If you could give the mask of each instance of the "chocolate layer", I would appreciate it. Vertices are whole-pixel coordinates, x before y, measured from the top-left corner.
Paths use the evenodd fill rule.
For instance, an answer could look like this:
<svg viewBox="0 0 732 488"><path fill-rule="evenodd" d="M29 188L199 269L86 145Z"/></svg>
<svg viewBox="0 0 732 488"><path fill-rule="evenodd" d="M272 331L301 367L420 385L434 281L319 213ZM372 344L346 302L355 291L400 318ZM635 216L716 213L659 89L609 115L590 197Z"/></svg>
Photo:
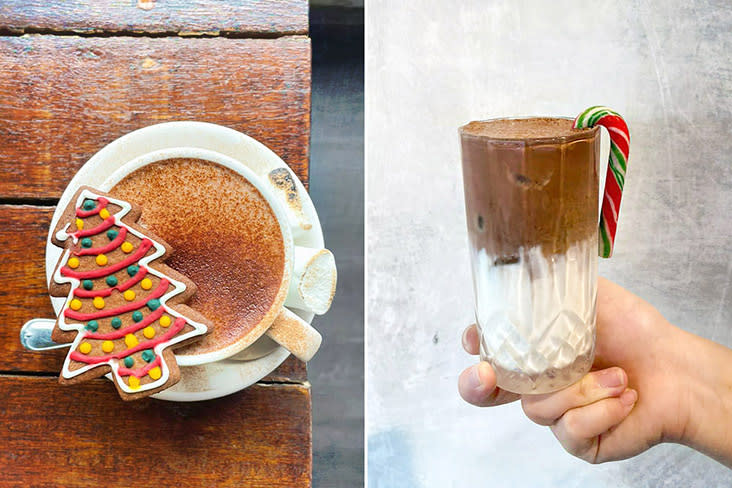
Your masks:
<svg viewBox="0 0 732 488"><path fill-rule="evenodd" d="M540 246L545 255L564 253L573 243L587 238L597 231L598 213L598 165L600 145L599 129L572 129L572 119L556 118L527 118L523 119L498 119L470 123L460 129L466 209L469 235L472 245L495 257L498 264L512 263L518 258L518 248Z"/></svg>
<svg viewBox="0 0 732 488"><path fill-rule="evenodd" d="M268 203L256 188L242 176L223 166L197 159L170 159L143 167L129 175L115 186L110 193L119 198L135 202L143 208L140 223L167 241L176 251L165 263L190 278L199 288L188 304L214 323L214 330L201 341L181 349L180 353L193 354L217 350L235 342L260 322L275 300L282 280L284 264L284 247L278 222Z"/></svg>

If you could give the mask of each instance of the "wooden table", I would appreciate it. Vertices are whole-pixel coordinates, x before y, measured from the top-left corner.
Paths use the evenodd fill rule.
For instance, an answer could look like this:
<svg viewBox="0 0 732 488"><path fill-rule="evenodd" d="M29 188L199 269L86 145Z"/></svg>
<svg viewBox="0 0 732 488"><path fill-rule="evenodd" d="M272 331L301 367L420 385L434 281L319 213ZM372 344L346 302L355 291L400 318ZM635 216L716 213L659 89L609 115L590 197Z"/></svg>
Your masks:
<svg viewBox="0 0 732 488"><path fill-rule="evenodd" d="M101 378L78 387L61 387L56 380L65 352L29 353L19 343L19 327L30 318L53 316L45 281L44 260L46 235L56 201L76 170L99 149L125 133L151 124L173 120L203 120L228 126L257 138L281 156L307 185L310 119L310 47L307 0L237 0L226 3L179 0L65 0L51 6L49 0L2 0L0 12L0 256L0 486L225 486L298 487L311 485L311 425L310 394L305 365L291 358L261 382L242 392L217 400L187 404L150 400L128 403L120 401L111 383Z"/></svg>

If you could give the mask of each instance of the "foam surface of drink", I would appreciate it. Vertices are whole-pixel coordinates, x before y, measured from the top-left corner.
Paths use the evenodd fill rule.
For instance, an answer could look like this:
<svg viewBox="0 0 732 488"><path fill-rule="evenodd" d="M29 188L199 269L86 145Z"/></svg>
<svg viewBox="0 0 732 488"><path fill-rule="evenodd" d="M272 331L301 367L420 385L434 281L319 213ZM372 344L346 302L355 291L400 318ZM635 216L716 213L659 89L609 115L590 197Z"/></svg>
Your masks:
<svg viewBox="0 0 732 488"><path fill-rule="evenodd" d="M485 121L473 121L462 128L462 133L471 135L496 139L535 139L567 137L591 133L594 129L573 129L573 119L541 117L536 118L496 119Z"/></svg>
<svg viewBox="0 0 732 488"><path fill-rule="evenodd" d="M214 323L214 330L202 340L178 351L185 354L197 354L220 349L235 342L261 321L275 301L283 277L284 249L279 224L267 201L253 185L238 173L217 164L197 159L170 159L143 167L129 175L110 191L116 197L134 202L143 208L140 224L148 228L169 243L175 251L165 263L190 278L199 288L188 304Z"/></svg>
<svg viewBox="0 0 732 488"><path fill-rule="evenodd" d="M512 392L534 394L551 392L572 384L589 371L593 361L596 313L597 253L597 235L570 247L565 254L548 256L539 248L521 249L518 262L510 264L496 264L497 258L486 253L485 249L472 249L473 273L476 301L476 318L481 330L481 358L490 362L496 371L498 386Z"/></svg>

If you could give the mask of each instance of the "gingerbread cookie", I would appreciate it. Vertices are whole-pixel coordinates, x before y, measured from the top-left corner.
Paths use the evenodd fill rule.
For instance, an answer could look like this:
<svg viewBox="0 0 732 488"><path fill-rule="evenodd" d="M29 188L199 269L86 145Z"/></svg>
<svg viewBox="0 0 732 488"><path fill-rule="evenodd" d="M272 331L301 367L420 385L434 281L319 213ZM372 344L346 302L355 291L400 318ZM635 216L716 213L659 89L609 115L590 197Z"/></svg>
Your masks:
<svg viewBox="0 0 732 488"><path fill-rule="evenodd" d="M61 384L73 384L110 373L120 396L126 400L141 398L172 386L180 379L180 371L171 350L199 339L210 330L211 324L197 312L183 304L195 293L195 284L161 262L173 251L166 243L135 223L142 211L136 206L89 187L82 187L74 196L53 233L53 243L65 249L55 270L49 290L51 295L67 297L51 335L55 342L73 342L64 362L60 377Z"/></svg>

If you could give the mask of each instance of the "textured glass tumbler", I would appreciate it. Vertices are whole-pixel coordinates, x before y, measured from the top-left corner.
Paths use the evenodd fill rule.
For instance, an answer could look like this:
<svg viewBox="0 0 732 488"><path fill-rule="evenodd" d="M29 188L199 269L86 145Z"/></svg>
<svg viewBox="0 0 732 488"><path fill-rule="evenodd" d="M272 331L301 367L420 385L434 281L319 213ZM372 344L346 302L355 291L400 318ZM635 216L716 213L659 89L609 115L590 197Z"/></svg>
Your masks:
<svg viewBox="0 0 732 488"><path fill-rule="evenodd" d="M518 393L537 394L555 391L574 383L590 370L594 356L598 250L598 166L600 147L599 128L573 130L571 118L519 118L472 122L460 128L466 212L475 298L475 313L480 335L480 356L494 367L499 388Z"/></svg>

